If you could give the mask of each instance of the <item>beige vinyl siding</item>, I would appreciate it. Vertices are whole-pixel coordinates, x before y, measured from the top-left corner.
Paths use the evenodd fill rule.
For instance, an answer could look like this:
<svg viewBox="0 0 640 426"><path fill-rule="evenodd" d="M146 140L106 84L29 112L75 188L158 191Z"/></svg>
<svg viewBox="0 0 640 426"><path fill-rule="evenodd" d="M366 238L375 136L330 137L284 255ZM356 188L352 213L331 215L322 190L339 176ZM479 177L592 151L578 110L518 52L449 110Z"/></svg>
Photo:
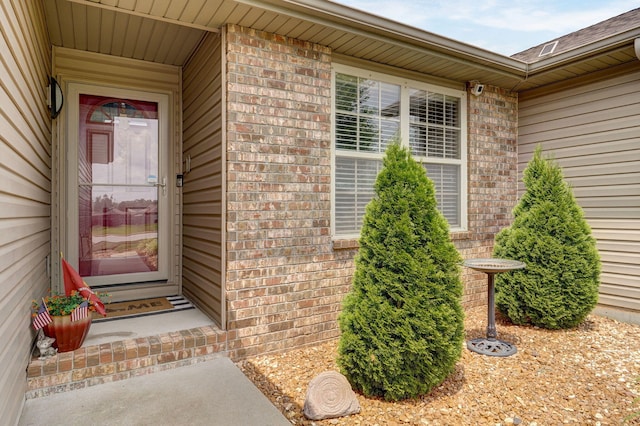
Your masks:
<svg viewBox="0 0 640 426"><path fill-rule="evenodd" d="M225 328L224 295L223 291L224 275L224 218L223 213L224 191L223 112L221 35L209 34L183 70L183 81L184 159L190 158L191 170L184 176L183 201L183 293L221 326Z"/></svg>
<svg viewBox="0 0 640 426"><path fill-rule="evenodd" d="M90 84L167 94L169 98L169 116L171 121L169 131L172 160L167 178L168 187L173 189L168 192L173 208L172 232L175 237L172 251L172 262L169 266L169 280L165 287L138 288L128 293L126 289L117 294L109 289L113 300L141 297L149 297L179 293L180 253L180 207L179 189L175 185L175 173L181 169L181 140L182 134L181 103L181 71L179 67L64 48L53 47L53 71L65 92L69 82ZM64 177L64 152L54 148L54 197L54 204L65 199ZM64 141L66 119L63 108L63 112L57 120L58 131L54 137L54 147L65 148L57 141ZM64 222L60 222L60 229L53 233L53 248L55 253L64 248ZM61 204L55 204L53 211L53 224L57 223L65 207ZM59 258L53 257L53 283L59 283Z"/></svg>
<svg viewBox="0 0 640 426"><path fill-rule="evenodd" d="M50 253L51 127L51 120L45 103L51 59L48 39L41 2L2 2L0 9L0 56L0 207L0 343L0 416L4 424L16 424L22 408L26 386L26 367L30 358L30 349L35 333L31 326L31 301L45 295L49 287L49 278L47 274L47 259Z"/></svg>
<svg viewBox="0 0 640 426"><path fill-rule="evenodd" d="M629 309L640 313L640 68L637 64L612 71L609 78L578 82L566 88L546 93L541 92L525 93L520 97L519 120L519 172L525 168L537 144L541 144L545 153L552 154L563 168L566 179L573 187L575 196L582 207L596 239L602 262L601 286L599 304L605 307Z"/></svg>

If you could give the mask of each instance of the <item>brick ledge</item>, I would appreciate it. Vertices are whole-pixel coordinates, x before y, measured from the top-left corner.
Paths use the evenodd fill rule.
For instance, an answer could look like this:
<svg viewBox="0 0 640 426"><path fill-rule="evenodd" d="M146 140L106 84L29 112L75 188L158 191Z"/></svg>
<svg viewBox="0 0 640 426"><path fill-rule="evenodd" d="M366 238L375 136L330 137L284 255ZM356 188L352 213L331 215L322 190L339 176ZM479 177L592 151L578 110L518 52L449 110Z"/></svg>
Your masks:
<svg viewBox="0 0 640 426"><path fill-rule="evenodd" d="M37 356L33 357L27 368L27 385L26 398L30 399L125 379L151 373L193 364L220 356L230 356L229 352L228 341L235 338L235 332L223 331L211 326L206 326L152 336L83 347L71 352L62 353L40 361Z"/></svg>

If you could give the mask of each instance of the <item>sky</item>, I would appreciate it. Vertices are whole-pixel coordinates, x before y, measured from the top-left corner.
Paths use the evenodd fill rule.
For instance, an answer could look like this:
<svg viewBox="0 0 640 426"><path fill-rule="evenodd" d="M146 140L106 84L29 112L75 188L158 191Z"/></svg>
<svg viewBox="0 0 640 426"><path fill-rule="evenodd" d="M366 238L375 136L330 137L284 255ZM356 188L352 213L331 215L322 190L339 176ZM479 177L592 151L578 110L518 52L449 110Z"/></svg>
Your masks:
<svg viewBox="0 0 640 426"><path fill-rule="evenodd" d="M333 1L371 13L449 38L509 56L519 52L634 9L640 7L640 0L415 0L401 1L379 0L333 0Z"/></svg>

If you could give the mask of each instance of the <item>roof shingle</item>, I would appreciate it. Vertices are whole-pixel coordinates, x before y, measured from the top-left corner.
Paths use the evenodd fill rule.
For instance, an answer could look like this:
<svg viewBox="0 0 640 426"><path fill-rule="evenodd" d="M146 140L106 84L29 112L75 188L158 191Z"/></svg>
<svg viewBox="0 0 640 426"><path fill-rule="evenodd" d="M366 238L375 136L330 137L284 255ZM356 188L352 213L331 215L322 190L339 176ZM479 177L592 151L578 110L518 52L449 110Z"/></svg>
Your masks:
<svg viewBox="0 0 640 426"><path fill-rule="evenodd" d="M638 8L585 28L541 44L512 55L512 58L522 60L526 62L531 63L577 48L581 46L601 40L614 35L620 33L636 28L640 28L640 8ZM558 44L552 53L541 57L540 54L544 45L557 40Z"/></svg>

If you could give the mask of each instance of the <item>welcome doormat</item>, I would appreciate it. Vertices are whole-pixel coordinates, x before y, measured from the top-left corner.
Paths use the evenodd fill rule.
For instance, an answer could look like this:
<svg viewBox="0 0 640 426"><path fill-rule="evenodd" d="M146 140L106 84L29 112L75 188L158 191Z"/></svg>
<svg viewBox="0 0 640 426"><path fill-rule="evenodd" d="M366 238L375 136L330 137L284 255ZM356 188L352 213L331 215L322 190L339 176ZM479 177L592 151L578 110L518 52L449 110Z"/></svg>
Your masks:
<svg viewBox="0 0 640 426"><path fill-rule="evenodd" d="M104 317L96 312L92 312L92 320L96 322L144 316L179 310L195 309L194 305L182 296L171 296L165 297L135 300L121 302L109 303L105 304L105 309L108 315Z"/></svg>

